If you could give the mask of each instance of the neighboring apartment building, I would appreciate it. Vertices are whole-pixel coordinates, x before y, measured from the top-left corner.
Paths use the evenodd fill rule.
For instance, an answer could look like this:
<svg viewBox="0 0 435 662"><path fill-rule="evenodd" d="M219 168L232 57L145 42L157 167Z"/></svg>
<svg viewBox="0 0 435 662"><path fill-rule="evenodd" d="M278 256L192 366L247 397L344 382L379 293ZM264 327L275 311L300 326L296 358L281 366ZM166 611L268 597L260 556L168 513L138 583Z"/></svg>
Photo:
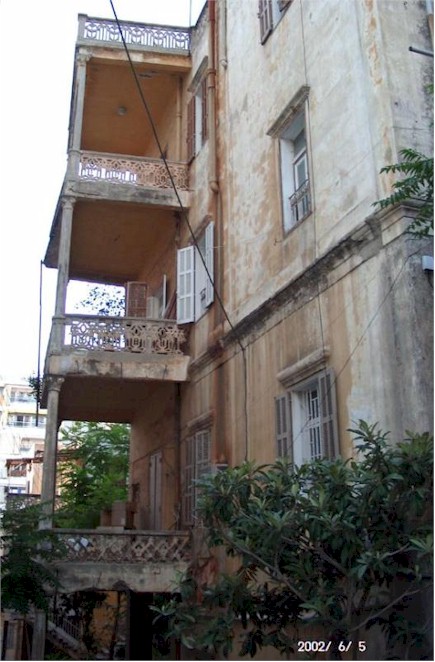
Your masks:
<svg viewBox="0 0 435 662"><path fill-rule="evenodd" d="M55 317L45 365L47 424L43 498L51 498L55 483L57 429L62 420L118 421L131 423L131 531L111 526L74 538L69 557L58 566L66 590L129 587L131 639L127 659L142 659L150 652L142 635L152 594L172 591L174 577L189 561L188 533L195 524L195 477L247 459L266 464L285 454L298 463L318 457L353 456L354 446L348 429L358 419L377 422L397 440L408 430L432 430L432 275L422 268L422 256L432 253L431 241L416 241L404 232L417 211L411 204L379 213L373 203L390 193L394 177L379 174L382 167L399 160L399 150L410 146L429 154L432 149L432 97L426 87L432 80L432 59L409 51L410 45L431 51L430 19L425 2L314 0L209 1L192 30L122 22L128 58L115 21L80 16L74 67L67 170L49 240L45 264L58 270ZM116 318L65 313L68 282L73 279L126 286L126 316Z"/></svg>
<svg viewBox="0 0 435 662"><path fill-rule="evenodd" d="M7 497L12 498L16 495L41 495L42 465L46 416L46 409L37 410L36 400L29 385L23 382L18 382L11 383L3 381L0 386L0 509L5 509Z"/></svg>

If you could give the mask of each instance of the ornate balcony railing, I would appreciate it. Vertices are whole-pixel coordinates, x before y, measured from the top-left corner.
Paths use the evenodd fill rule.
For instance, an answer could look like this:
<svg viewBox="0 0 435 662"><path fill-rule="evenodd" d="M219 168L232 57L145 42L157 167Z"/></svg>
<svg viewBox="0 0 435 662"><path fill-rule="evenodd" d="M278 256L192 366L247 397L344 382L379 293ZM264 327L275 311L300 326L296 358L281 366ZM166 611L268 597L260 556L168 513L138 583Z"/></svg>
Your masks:
<svg viewBox="0 0 435 662"><path fill-rule="evenodd" d="M188 52L190 48L190 30L182 27L160 25L142 24L121 20L120 25L123 37L127 45L146 49L167 50L180 50ZM112 20L89 17L85 15L79 15L79 39L95 41L123 47L123 41L116 21Z"/></svg>
<svg viewBox="0 0 435 662"><path fill-rule="evenodd" d="M182 355L181 345L186 341L184 330L179 329L175 321L160 319L156 320L135 318L81 315L67 315L63 317L53 318L53 329L60 325L60 346L78 349L129 352L137 353L169 355ZM52 334L52 343L57 334Z"/></svg>
<svg viewBox="0 0 435 662"><path fill-rule="evenodd" d="M307 178L289 199L293 223L297 223L307 216L311 211L311 203L309 181Z"/></svg>
<svg viewBox="0 0 435 662"><path fill-rule="evenodd" d="M81 180L106 181L116 184L126 184L138 187L165 189L174 187L165 164L159 159L82 151L80 157L78 176ZM188 190L188 167L186 163L172 162L167 162L173 182L178 190Z"/></svg>
<svg viewBox="0 0 435 662"><path fill-rule="evenodd" d="M57 529L55 532L59 541L63 543L64 553L61 560L78 562L137 563L162 563L187 562L190 558L191 548L189 534L184 532L151 532L145 531L99 532L95 530L77 530Z"/></svg>

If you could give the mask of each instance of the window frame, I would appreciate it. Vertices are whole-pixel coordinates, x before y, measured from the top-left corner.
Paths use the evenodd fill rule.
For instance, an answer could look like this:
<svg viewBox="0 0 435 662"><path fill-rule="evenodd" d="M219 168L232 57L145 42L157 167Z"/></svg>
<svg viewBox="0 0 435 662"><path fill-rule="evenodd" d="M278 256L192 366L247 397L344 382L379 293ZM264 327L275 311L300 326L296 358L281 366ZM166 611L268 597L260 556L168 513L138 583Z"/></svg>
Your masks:
<svg viewBox="0 0 435 662"><path fill-rule="evenodd" d="M339 445L337 419L337 409L334 374L331 368L326 368L287 388L285 393L275 397L275 436L277 457L287 457L290 462L298 466L304 463L320 458L326 458L333 459L339 455ZM317 424L309 425L309 416L307 410L307 395L310 390L318 392L318 401L319 415ZM313 443L320 443L321 453L312 453Z"/></svg>
<svg viewBox="0 0 435 662"><path fill-rule="evenodd" d="M205 73L193 91L187 105L187 135L186 139L187 145L187 160L189 163L194 159L208 139L208 95L207 74Z"/></svg>
<svg viewBox="0 0 435 662"><path fill-rule="evenodd" d="M308 153L308 144L306 110L305 105L291 118L279 135L279 145L282 203L283 230L285 234L289 232L312 213L311 194L310 189L311 185L310 164ZM303 132L304 146L296 151L295 142ZM304 181L299 181L300 176L298 166L304 163L305 177Z"/></svg>
<svg viewBox="0 0 435 662"><path fill-rule="evenodd" d="M263 45L267 40L279 23L285 13L294 0L258 0L258 11L257 15L259 20L260 30L260 43Z"/></svg>
<svg viewBox="0 0 435 662"><path fill-rule="evenodd" d="M182 518L184 525L191 525L195 524L197 504L200 492L194 481L212 472L211 451L211 428L205 428L195 432L185 440L185 450L184 481L182 499Z"/></svg>

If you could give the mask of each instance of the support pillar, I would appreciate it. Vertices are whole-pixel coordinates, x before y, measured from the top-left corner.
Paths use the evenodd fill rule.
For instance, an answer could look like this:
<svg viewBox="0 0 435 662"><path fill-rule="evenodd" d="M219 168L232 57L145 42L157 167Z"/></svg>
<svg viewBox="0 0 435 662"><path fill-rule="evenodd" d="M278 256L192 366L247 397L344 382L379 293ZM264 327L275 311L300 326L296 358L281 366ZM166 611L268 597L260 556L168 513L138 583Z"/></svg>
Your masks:
<svg viewBox="0 0 435 662"><path fill-rule="evenodd" d="M73 214L75 199L70 197L64 197L62 200L62 206L61 227L58 260L58 274L55 305L55 316L61 316L65 314L67 288L69 277L70 249L71 245L72 223Z"/></svg>
<svg viewBox="0 0 435 662"><path fill-rule="evenodd" d="M76 178L79 174L81 138L82 131L86 77L86 64L90 56L78 56L76 65L75 76L75 90L72 123L70 130L69 152L68 165L68 178Z"/></svg>
<svg viewBox="0 0 435 662"><path fill-rule="evenodd" d="M43 467L41 499L47 517L40 524L40 528L50 528L52 525L52 520L54 508L56 485L56 470L57 448L58 422L58 409L60 392L64 379L59 377L49 377L47 379L48 398L47 396L47 412Z"/></svg>

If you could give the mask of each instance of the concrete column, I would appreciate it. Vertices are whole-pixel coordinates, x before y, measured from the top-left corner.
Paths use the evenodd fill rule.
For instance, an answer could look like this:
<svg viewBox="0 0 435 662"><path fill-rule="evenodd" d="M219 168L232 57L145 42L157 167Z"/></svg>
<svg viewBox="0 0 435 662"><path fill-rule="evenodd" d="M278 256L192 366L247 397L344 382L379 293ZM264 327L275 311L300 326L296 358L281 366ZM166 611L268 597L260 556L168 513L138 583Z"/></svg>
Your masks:
<svg viewBox="0 0 435 662"><path fill-rule="evenodd" d="M86 66L89 56L80 55L77 60L75 74L75 93L73 105L72 122L70 129L69 155L68 162L68 176L73 178L78 177L80 160L80 152L82 133L83 116L85 92L86 76Z"/></svg>
<svg viewBox="0 0 435 662"><path fill-rule="evenodd" d="M65 314L67 288L69 277L69 269L73 213L75 199L70 197L64 197L62 200L62 209L61 224L60 239L58 257L58 274L55 305L55 316L61 316Z"/></svg>
<svg viewBox="0 0 435 662"><path fill-rule="evenodd" d="M33 631L31 653L31 660L38 660L40 661L45 659L45 645L47 621L47 617L45 612L41 610L36 610L33 626Z"/></svg>
<svg viewBox="0 0 435 662"><path fill-rule="evenodd" d="M52 524L52 518L54 510L54 506L56 482L56 465L57 445L58 423L58 410L60 391L65 378L58 377L47 377L48 396L47 401L47 412L42 481L41 497L41 501L44 505L44 511L47 516L40 524L40 528L50 528Z"/></svg>

